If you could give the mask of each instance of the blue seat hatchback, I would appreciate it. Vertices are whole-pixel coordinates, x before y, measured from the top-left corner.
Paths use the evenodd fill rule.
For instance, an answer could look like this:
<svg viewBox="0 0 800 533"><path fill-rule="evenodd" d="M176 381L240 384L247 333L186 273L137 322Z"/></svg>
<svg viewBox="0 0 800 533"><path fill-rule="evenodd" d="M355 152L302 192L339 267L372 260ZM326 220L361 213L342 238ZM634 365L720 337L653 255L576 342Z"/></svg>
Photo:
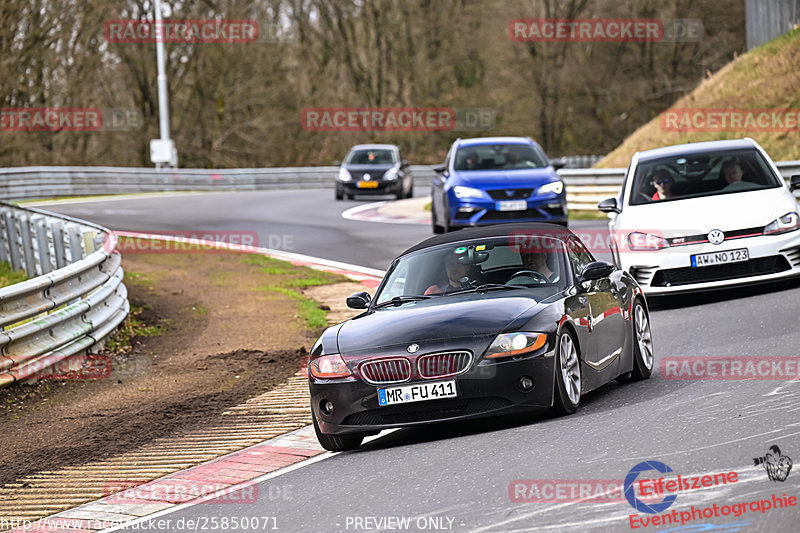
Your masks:
<svg viewBox="0 0 800 533"><path fill-rule="evenodd" d="M547 222L567 226L568 215L565 185L555 169L563 165L551 162L537 143L528 137L493 137L455 140L443 165L434 168L435 176L432 185L432 225L434 233L442 233L468 226L477 226L510 222Z"/></svg>

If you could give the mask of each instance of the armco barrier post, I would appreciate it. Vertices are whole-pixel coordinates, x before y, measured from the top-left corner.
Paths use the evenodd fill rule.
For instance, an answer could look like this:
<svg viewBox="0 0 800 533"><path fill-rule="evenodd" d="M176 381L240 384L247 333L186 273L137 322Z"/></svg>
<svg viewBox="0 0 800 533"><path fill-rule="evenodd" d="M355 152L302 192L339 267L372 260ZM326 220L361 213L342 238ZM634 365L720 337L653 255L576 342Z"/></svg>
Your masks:
<svg viewBox="0 0 800 533"><path fill-rule="evenodd" d="M33 217L36 236L41 274L46 274L52 271L52 263L50 255L50 247L48 242L47 229L46 223L44 217L40 216Z"/></svg>
<svg viewBox="0 0 800 533"><path fill-rule="evenodd" d="M32 236L30 229L30 218L26 215L21 215L18 220L20 224L21 246L23 253L24 263L26 274L29 278L37 275Z"/></svg>
<svg viewBox="0 0 800 533"><path fill-rule="evenodd" d="M50 225L53 241L53 247L55 259L55 264L57 269L62 268L68 264L65 251L63 224L58 221L53 221Z"/></svg>

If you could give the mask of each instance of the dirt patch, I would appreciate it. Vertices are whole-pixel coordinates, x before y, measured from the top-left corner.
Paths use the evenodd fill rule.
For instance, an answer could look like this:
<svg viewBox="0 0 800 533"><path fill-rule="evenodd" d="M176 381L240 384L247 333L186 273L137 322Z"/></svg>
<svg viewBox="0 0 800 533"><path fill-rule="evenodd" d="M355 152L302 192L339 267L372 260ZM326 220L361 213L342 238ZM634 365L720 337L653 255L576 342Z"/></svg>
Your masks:
<svg viewBox="0 0 800 533"><path fill-rule="evenodd" d="M325 282L323 274L285 265L278 270L239 255L127 255L123 262L130 301L142 309L137 318L143 323L145 335L133 336L129 352L112 354L112 373L108 378L90 381L41 382L33 385L20 385L0 391L2 430L0 434L0 485L11 483L27 474L75 465L110 456L174 432L206 427L217 422L223 411L280 384L296 372L319 331L310 329L298 308L298 300L270 287L290 287L294 281L312 278Z"/></svg>

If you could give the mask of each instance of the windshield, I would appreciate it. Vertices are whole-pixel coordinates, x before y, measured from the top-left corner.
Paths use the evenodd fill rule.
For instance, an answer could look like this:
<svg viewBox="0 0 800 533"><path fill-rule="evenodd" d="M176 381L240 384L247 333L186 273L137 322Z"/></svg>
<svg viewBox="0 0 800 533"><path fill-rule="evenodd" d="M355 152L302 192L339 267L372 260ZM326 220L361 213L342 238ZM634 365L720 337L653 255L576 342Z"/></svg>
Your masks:
<svg viewBox="0 0 800 533"><path fill-rule="evenodd" d="M411 254L396 261L390 270L380 292L376 295L375 304L379 305L399 296L445 296L452 293L489 284L508 285L512 288L524 287L536 289L535 294L536 299L543 299L562 290L566 287L563 253L560 241L545 238L535 250L521 249L507 237L501 237L437 246Z"/></svg>
<svg viewBox="0 0 800 533"><path fill-rule="evenodd" d="M397 162L396 153L390 149L358 149L350 152L346 159L345 163L357 165L380 165L393 164Z"/></svg>
<svg viewBox="0 0 800 533"><path fill-rule="evenodd" d="M531 145L515 143L489 144L463 146L457 150L454 169L458 171L489 170L504 169L508 170L519 169L542 168L549 166L549 162L545 155Z"/></svg>
<svg viewBox="0 0 800 533"><path fill-rule="evenodd" d="M630 199L630 205L641 205L651 203L686 199L778 187L781 185L764 159L757 150L747 149L665 157L640 163L637 168Z"/></svg>

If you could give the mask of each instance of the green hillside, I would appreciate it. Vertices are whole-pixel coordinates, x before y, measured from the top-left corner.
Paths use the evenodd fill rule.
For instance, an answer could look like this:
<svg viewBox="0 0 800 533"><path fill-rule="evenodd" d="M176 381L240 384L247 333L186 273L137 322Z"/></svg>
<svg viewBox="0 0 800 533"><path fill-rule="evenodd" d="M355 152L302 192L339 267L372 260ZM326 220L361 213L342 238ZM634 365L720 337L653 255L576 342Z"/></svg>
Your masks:
<svg viewBox="0 0 800 533"><path fill-rule="evenodd" d="M800 109L800 29L796 29L766 44L738 57L713 75L709 76L692 92L677 101L670 109L792 109L796 118ZM626 167L633 152L664 146L689 142L738 138L746 136L752 137L764 147L774 160L800 160L800 124L794 124L794 130L777 132L763 132L755 130L708 132L690 132L667 131L662 127L661 118L658 114L649 122L638 129L595 166L607 168Z"/></svg>

